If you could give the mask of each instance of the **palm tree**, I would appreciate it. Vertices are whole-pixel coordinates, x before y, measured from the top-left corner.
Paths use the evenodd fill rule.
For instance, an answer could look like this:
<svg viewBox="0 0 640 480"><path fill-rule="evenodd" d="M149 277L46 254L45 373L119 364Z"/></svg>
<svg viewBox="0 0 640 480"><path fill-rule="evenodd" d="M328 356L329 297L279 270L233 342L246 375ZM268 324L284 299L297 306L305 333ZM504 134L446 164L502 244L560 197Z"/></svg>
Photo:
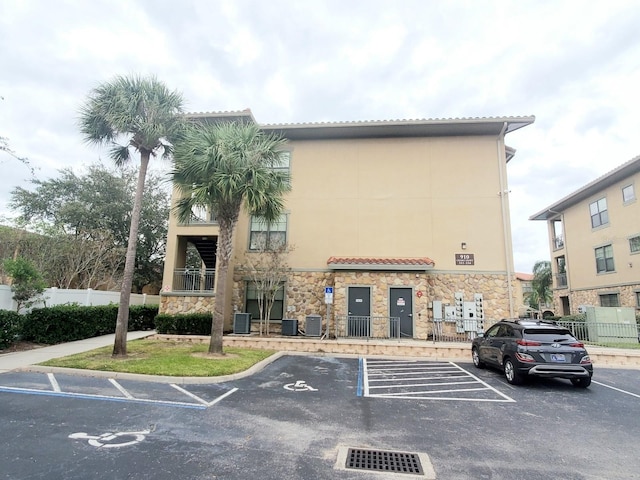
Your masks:
<svg viewBox="0 0 640 480"><path fill-rule="evenodd" d="M261 217L268 222L275 221L284 209L284 194L290 190L290 181L288 172L272 168L280 165L280 156L286 140L279 136L266 134L256 124L233 123L197 124L188 128L182 141L177 144L174 154L174 170L171 175L180 196L173 210L181 222L189 222L193 207L204 207L215 213L219 226L219 235L216 254L218 265L216 273L216 298L212 319L212 329L209 354L223 354L222 341L224 325L226 280L233 248L233 238L240 213L243 207L248 214Z"/></svg>
<svg viewBox="0 0 640 480"><path fill-rule="evenodd" d="M182 95L176 91L171 91L161 82L154 77L131 77L117 76L114 80L102 84L90 92L87 100L80 112L80 129L87 143L111 146L110 155L118 167L131 161L131 153L135 151L140 154L140 167L131 218L129 236L116 327L116 332L113 352L113 356L126 356L126 337L128 325L129 304L134 271L138 232L145 179L150 157L166 155L170 156L172 152L172 145L181 130L183 105Z"/></svg>
<svg viewBox="0 0 640 480"><path fill-rule="evenodd" d="M539 310L541 306L549 303L553 299L552 288L552 276L551 263L548 261L538 261L534 264L533 271L534 277L532 281L532 291L527 296L527 298L531 307Z"/></svg>

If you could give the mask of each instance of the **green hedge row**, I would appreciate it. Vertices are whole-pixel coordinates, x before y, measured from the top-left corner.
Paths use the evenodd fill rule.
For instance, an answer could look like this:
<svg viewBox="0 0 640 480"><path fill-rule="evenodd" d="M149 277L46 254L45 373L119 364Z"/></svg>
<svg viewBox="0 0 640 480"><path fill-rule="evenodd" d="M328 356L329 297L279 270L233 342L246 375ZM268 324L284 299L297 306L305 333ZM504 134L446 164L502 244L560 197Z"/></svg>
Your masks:
<svg viewBox="0 0 640 480"><path fill-rule="evenodd" d="M186 314L174 315L160 314L155 317L155 326L157 333L164 334L180 334L203 335L210 335L212 326L212 316L208 313L200 313L196 314Z"/></svg>
<svg viewBox="0 0 640 480"><path fill-rule="evenodd" d="M4 349L12 343L19 334L20 328L20 315L14 311L0 310L0 349Z"/></svg>
<svg viewBox="0 0 640 480"><path fill-rule="evenodd" d="M17 334L24 340L47 344L54 344L83 339L115 332L118 305L92 306L75 306L61 305L39 309L34 309L30 313L20 316L20 323ZM129 331L138 330L150 330L154 328L154 319L158 312L158 305L152 306L131 306L128 327Z"/></svg>
<svg viewBox="0 0 640 480"><path fill-rule="evenodd" d="M118 305L94 306L61 305L46 308L36 309L25 315L19 315L13 311L0 310L0 349L4 349L18 338L28 341L45 344L54 344L84 339L115 332ZM151 330L156 329L158 333L176 334L211 335L211 314L158 315L158 306L131 306L128 325L129 331Z"/></svg>

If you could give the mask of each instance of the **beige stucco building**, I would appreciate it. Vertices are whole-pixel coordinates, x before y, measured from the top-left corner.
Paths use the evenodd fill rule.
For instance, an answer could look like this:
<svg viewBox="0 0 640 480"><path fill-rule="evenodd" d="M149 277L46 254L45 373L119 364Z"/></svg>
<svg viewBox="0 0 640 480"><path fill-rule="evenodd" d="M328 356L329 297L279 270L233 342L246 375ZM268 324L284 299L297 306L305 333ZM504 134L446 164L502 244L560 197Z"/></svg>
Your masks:
<svg viewBox="0 0 640 480"><path fill-rule="evenodd" d="M531 216L530 220L542 220L547 221L554 278L554 299L556 312L560 315L577 314L586 306L619 306L640 308L640 203L638 199L638 189L640 185L640 156L630 160L541 211Z"/></svg>
<svg viewBox="0 0 640 480"><path fill-rule="evenodd" d="M278 223L268 227L245 216L241 218L236 233L229 297L225 299L231 312L255 312L255 299L247 277L240 268L252 254L253 238L273 236L294 247L286 259L291 269L273 311L272 319L296 318L302 327L308 315L329 317L329 335L349 317L399 318L400 337L427 338L433 334L434 322L453 322L457 319L495 320L517 314L512 247L506 165L516 151L504 145L506 134L534 122L534 117L483 118L262 125L263 130L280 134L288 139L287 158L293 188L286 198L286 212ZM182 226L172 217L169 227L161 311L167 313L210 310L216 300L212 282L218 226L204 214L201 221ZM196 115L202 119L254 121L250 111ZM185 270L189 244L195 246L203 261L201 268ZM326 288L330 289L331 309L327 305ZM228 328L233 324L229 315Z"/></svg>

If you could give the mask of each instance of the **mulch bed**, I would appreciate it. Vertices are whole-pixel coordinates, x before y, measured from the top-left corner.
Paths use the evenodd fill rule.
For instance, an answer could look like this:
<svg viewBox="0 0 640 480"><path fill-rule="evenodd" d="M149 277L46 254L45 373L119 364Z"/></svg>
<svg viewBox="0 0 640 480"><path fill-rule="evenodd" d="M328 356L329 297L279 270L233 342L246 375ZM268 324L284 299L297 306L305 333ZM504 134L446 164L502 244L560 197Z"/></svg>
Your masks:
<svg viewBox="0 0 640 480"><path fill-rule="evenodd" d="M6 348L4 349L0 349L0 354L24 351L30 350L47 346L47 345L24 341L15 342Z"/></svg>

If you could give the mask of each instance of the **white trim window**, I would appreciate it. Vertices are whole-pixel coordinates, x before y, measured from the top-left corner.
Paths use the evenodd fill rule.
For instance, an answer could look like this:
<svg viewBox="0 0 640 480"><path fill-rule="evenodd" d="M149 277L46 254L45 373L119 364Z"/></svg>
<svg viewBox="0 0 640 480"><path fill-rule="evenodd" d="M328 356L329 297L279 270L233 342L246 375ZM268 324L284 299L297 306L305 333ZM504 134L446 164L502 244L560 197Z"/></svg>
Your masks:
<svg viewBox="0 0 640 480"><path fill-rule="evenodd" d="M619 295L616 293L612 293L610 294L600 294L599 297L600 302L600 306L605 307L620 307L619 299Z"/></svg>
<svg viewBox="0 0 640 480"><path fill-rule="evenodd" d="M274 250L285 246L287 241L287 215L283 213L276 221L269 223L263 219L253 216L251 218L249 249L253 251L260 250Z"/></svg>
<svg viewBox="0 0 640 480"><path fill-rule="evenodd" d="M606 246L599 247L595 249L595 253L597 273L604 273L611 272L615 271L614 259L613 254L613 249L612 245L604 245Z"/></svg>
<svg viewBox="0 0 640 480"><path fill-rule="evenodd" d="M591 203L589 207L591 219L592 228L596 228L609 223L608 213L607 206L607 201L605 197Z"/></svg>
<svg viewBox="0 0 640 480"><path fill-rule="evenodd" d="M630 237L629 240L630 253L634 254L635 253L640 253L640 235L635 235L637 236Z"/></svg>
<svg viewBox="0 0 640 480"><path fill-rule="evenodd" d="M635 193L634 186L635 185L631 184L622 188L623 203L626 204L633 202L636 198Z"/></svg>

